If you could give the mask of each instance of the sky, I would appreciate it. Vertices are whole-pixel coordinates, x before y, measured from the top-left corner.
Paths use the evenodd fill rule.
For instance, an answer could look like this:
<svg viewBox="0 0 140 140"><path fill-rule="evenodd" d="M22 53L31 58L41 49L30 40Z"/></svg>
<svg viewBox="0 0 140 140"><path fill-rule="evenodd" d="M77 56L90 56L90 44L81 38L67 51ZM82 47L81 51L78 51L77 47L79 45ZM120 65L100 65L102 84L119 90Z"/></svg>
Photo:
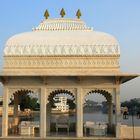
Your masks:
<svg viewBox="0 0 140 140"><path fill-rule="evenodd" d="M51 18L57 18L61 16L59 15L61 8L65 9L66 14L65 18L75 18L75 14L78 8L81 10L82 15L81 19L85 21L87 25L93 27L94 30L99 31L106 32L111 34L116 37L120 44L121 50L121 55L120 59L121 71L136 74L140 74L140 0L35 0L1 0L0 3L0 69L2 69L3 61L3 51L6 40L10 37L14 35L22 32L31 31L32 28L37 26L43 19L44 12L47 8ZM121 101L132 99L130 98L140 98L140 77L126 83L121 86Z"/></svg>

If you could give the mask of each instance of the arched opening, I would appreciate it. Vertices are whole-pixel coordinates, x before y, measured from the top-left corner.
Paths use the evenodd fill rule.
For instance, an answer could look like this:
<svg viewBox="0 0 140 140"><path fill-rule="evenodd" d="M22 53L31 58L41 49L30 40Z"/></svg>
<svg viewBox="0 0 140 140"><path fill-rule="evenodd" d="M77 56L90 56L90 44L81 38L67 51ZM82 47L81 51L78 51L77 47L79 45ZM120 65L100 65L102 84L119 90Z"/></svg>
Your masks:
<svg viewBox="0 0 140 140"><path fill-rule="evenodd" d="M9 99L8 114L8 135L11 136L18 136L16 135L25 136L33 136L38 137L39 135L39 131L40 125L39 121L40 113L40 106L39 97L39 93L35 93L34 91L26 89L22 89L24 90L18 90L13 93L10 97Z"/></svg>
<svg viewBox="0 0 140 140"><path fill-rule="evenodd" d="M55 136L53 135L55 134L56 136L60 135L58 136L64 135L71 136L75 135L76 129L76 116L75 111L76 113L76 107L75 98L74 94L67 90L54 90L56 91L52 91L48 97L47 112L47 127L48 131L47 135Z"/></svg>
<svg viewBox="0 0 140 140"><path fill-rule="evenodd" d="M83 111L84 113L84 132L85 136L103 136L114 135L113 120L113 110L112 97L110 93L104 90L91 90L91 91L87 93L84 99Z"/></svg>

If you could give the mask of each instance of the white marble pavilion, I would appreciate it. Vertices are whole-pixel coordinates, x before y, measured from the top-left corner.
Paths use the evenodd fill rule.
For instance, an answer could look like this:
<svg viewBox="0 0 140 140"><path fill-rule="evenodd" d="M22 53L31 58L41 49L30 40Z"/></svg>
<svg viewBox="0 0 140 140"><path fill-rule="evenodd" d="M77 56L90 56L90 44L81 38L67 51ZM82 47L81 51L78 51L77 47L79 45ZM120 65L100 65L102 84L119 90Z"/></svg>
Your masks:
<svg viewBox="0 0 140 140"><path fill-rule="evenodd" d="M26 93L29 91L33 93L38 93L40 97L40 138L46 138L50 132L50 125L49 118L50 112L46 105L49 104L49 97L62 92L74 96L76 101L76 137L80 138L84 137L83 132L84 127L83 118L83 109L84 99L86 95L96 92L102 95L106 98L109 107L108 116L108 126L114 126L115 136L117 138L121 137L121 126L120 119L121 115L120 108L120 85L138 76L139 75L129 74L121 72L119 63L120 55L120 46L117 40L111 35L107 33L95 31L93 28L87 26L83 20L79 19L55 18L57 19L45 19L36 27L32 29L32 31L19 34L13 36L6 42L4 50L4 67L0 74L0 79L4 87L3 100L2 132L2 137L8 137L8 104L10 96L14 94L14 117L17 118L18 100L17 95ZM113 113L112 115L113 102L115 105L115 122L114 125L112 119Z"/></svg>

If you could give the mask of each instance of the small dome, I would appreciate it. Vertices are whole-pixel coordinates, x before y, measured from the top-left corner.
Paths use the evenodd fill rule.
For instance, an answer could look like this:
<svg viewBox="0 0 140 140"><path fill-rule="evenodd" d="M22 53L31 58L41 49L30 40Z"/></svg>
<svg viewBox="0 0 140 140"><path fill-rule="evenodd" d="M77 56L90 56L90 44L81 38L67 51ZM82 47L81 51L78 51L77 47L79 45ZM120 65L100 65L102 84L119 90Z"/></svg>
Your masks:
<svg viewBox="0 0 140 140"><path fill-rule="evenodd" d="M119 45L117 41L113 36L106 33L101 32L97 32L86 26L86 25L82 20L78 19L65 19L61 18L59 19L45 19L38 27L34 28L32 32L28 32L19 34L12 37L7 41L6 46L4 50L4 55L9 56L20 56L18 55L25 56L40 56L44 55L45 56L66 55L120 55L120 50Z"/></svg>

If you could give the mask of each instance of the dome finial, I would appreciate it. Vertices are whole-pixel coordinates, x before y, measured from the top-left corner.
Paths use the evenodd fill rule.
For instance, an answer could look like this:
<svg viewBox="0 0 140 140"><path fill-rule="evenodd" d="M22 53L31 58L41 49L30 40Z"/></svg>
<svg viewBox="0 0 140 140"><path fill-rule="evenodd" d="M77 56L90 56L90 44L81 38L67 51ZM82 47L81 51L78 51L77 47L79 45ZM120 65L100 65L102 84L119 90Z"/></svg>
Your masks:
<svg viewBox="0 0 140 140"><path fill-rule="evenodd" d="M61 17L63 18L65 15L65 11L63 7L60 12Z"/></svg>
<svg viewBox="0 0 140 140"><path fill-rule="evenodd" d="M47 20L49 16L49 13L47 9L44 14L44 16Z"/></svg>
<svg viewBox="0 0 140 140"><path fill-rule="evenodd" d="M81 16L81 12L79 8L76 14L76 15L79 20Z"/></svg>

